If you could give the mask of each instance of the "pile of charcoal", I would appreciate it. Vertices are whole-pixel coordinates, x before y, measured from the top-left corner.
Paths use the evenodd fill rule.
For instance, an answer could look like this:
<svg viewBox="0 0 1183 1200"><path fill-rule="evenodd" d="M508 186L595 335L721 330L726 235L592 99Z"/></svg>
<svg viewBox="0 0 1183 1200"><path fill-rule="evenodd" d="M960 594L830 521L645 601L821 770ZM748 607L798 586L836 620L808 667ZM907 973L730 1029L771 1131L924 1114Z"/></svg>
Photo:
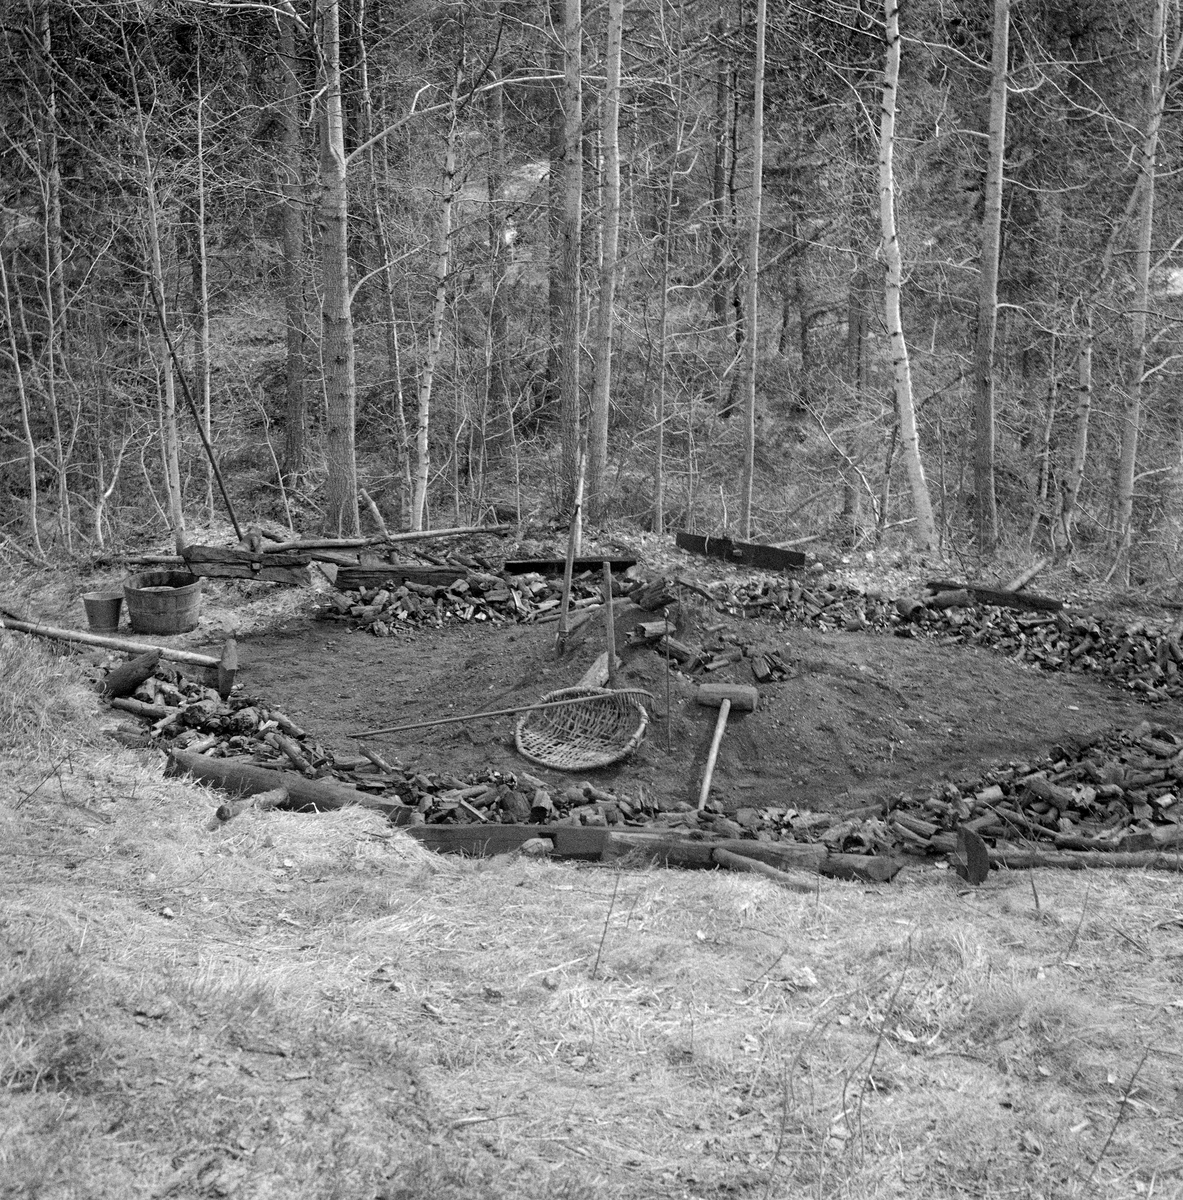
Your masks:
<svg viewBox="0 0 1183 1200"><path fill-rule="evenodd" d="M939 643L979 646L1042 669L1101 675L1159 702L1183 695L1183 650L1177 626L1138 620L1127 624L1066 610L1025 613L1012 608L974 602L972 592L958 591L956 605L948 604L949 591L931 596L927 601L888 598L882 594L837 583L808 586L796 581L757 577L707 585L718 611L737 616L769 618L827 630L890 632L902 637L926 637Z"/></svg>
<svg viewBox="0 0 1183 1200"><path fill-rule="evenodd" d="M945 853L953 848L957 827L969 828L984 838L1014 842L1034 841L1069 850L1142 851L1183 845L1179 823L1183 818L1183 738L1162 726L1144 722L1132 731L1118 731L1056 747L1042 761L1007 765L972 781L943 784L927 797L899 797L886 820L903 845L919 852Z"/></svg>
<svg viewBox="0 0 1183 1200"><path fill-rule="evenodd" d="M405 625L487 622L494 624L545 619L548 613L557 617L561 603L562 579L548 579L540 574L504 575L469 571L446 586L407 581L393 587L378 586L331 593L315 614L322 619L347 621L379 637L390 637ZM585 571L572 581L572 609L579 610L599 603L603 597L598 577Z"/></svg>

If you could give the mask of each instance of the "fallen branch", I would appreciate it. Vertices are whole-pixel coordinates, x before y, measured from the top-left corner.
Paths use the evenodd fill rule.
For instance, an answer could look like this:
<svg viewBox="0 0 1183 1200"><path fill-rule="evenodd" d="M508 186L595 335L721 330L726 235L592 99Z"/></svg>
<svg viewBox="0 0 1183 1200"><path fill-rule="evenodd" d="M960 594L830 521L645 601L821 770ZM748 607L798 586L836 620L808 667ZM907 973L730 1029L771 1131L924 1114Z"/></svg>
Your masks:
<svg viewBox="0 0 1183 1200"><path fill-rule="evenodd" d="M246 798L220 804L206 826L206 830L215 830L243 812L253 808L263 812L284 806L288 802L289 794L286 788L280 787L265 792L257 793Z"/></svg>
<svg viewBox="0 0 1183 1200"><path fill-rule="evenodd" d="M760 861L720 848L715 848L712 852L712 858L719 865L733 870L758 874L770 879L789 890L811 895L816 889L816 881L812 882L802 877L785 872Z"/></svg>
<svg viewBox="0 0 1183 1200"><path fill-rule="evenodd" d="M298 540L269 545L263 549L265 554L296 550L360 548L387 543L392 544L420 540L440 539L475 534L503 533L512 528L507 524L489 526L453 527L441 529L405 532L365 538Z"/></svg>

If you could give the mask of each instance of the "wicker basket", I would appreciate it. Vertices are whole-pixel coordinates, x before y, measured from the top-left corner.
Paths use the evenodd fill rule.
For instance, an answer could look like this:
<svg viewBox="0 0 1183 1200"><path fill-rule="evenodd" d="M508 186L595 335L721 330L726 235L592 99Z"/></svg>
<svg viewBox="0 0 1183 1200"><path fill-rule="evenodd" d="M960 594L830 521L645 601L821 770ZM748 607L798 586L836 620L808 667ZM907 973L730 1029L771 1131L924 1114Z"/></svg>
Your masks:
<svg viewBox="0 0 1183 1200"><path fill-rule="evenodd" d="M649 720L645 702L654 699L650 693L641 689L611 690L587 687L572 687L550 692L539 703L552 703L583 697L600 698L548 709L537 709L523 714L516 725L515 742L518 752L534 763L559 770L576 771L611 765L629 755L643 741Z"/></svg>

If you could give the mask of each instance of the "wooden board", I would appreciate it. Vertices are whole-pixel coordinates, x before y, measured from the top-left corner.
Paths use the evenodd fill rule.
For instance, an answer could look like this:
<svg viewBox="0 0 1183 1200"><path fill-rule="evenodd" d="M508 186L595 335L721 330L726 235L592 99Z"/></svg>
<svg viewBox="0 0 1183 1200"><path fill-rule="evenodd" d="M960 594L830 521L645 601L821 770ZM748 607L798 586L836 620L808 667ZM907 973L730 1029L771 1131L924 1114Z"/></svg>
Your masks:
<svg viewBox="0 0 1183 1200"><path fill-rule="evenodd" d="M678 547L691 552L717 558L736 564L772 570L800 569L806 565L806 556L801 552L758 543L733 542L730 538L702 536L679 531L674 538Z"/></svg>
<svg viewBox="0 0 1183 1200"><path fill-rule="evenodd" d="M244 549L191 545L184 548L182 555L191 573L198 576L254 579L297 586L310 586L309 556L305 554L255 552Z"/></svg>
<svg viewBox="0 0 1183 1200"><path fill-rule="evenodd" d="M350 591L365 587L381 587L396 588L407 581L423 585L446 588L458 580L466 577L466 569L462 567L439 567L414 564L386 564L378 566L338 566L335 584L337 590Z"/></svg>
<svg viewBox="0 0 1183 1200"><path fill-rule="evenodd" d="M543 575L562 574L565 569L565 559L533 559L529 560L506 560L502 565L503 571L508 574L538 573ZM604 561L609 562L614 572L622 572L637 564L638 559L634 558L603 558L579 557L574 560L573 569L575 573L600 570Z"/></svg>
<svg viewBox="0 0 1183 1200"><path fill-rule="evenodd" d="M440 853L451 853L479 857L512 852L531 839L546 838L554 842L556 857L598 862L604 854L608 831L604 828L545 825L501 824L489 823L473 825L429 825L405 826L404 831L428 848Z"/></svg>

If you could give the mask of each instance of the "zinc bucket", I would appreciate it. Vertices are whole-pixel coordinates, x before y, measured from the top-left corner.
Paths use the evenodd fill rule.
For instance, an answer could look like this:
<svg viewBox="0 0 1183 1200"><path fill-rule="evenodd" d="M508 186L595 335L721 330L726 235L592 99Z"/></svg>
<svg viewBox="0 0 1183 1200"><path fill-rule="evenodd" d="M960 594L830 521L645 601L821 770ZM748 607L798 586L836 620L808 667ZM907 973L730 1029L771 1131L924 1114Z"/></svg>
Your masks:
<svg viewBox="0 0 1183 1200"><path fill-rule="evenodd" d="M89 627L93 632L112 632L117 630L124 597L123 592L89 592L82 595Z"/></svg>
<svg viewBox="0 0 1183 1200"><path fill-rule="evenodd" d="M130 576L124 583L124 594L132 630L138 633L171 634L186 632L196 628L199 622L202 585L201 579L187 572L177 571L150 571Z"/></svg>

